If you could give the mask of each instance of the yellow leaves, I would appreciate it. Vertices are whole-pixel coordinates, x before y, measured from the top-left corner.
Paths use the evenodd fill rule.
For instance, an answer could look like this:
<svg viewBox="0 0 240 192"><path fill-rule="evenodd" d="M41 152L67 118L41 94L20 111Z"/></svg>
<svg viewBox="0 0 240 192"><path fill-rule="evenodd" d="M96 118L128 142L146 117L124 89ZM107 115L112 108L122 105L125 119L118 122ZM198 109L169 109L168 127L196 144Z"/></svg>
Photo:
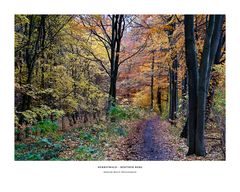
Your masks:
<svg viewBox="0 0 240 192"><path fill-rule="evenodd" d="M154 25L156 26L152 26L149 30L149 33L152 34L158 34L166 36L166 34L164 30L173 30L173 27L172 26L164 25Z"/></svg>
<svg viewBox="0 0 240 192"><path fill-rule="evenodd" d="M151 27L149 32L152 33L158 33L160 31L159 28L155 27Z"/></svg>
<svg viewBox="0 0 240 192"><path fill-rule="evenodd" d="M136 106L147 108L151 107L150 106L150 100L151 102L150 94L150 86L146 86L141 88L143 89L135 94L133 98L133 104ZM158 83L156 78L154 81L155 83L153 88L154 96L153 105L154 103L154 111L158 111L157 100L157 96L158 86L161 85L161 95L162 103L166 104L167 98L166 99L167 95L168 87L168 82L167 78L162 78Z"/></svg>
<svg viewBox="0 0 240 192"><path fill-rule="evenodd" d="M165 30L172 31L174 30L174 27L170 25L162 25L161 28L161 30Z"/></svg>
<svg viewBox="0 0 240 192"><path fill-rule="evenodd" d="M213 71L214 69L212 76L215 76L213 77L217 78L218 84L219 87L224 88L225 86L225 64L214 64L213 67Z"/></svg>
<svg viewBox="0 0 240 192"><path fill-rule="evenodd" d="M26 15L15 15L15 22L16 26L20 25L24 25L29 23L29 20Z"/></svg>
<svg viewBox="0 0 240 192"><path fill-rule="evenodd" d="M93 15L93 16L97 21L101 21L102 19L102 15Z"/></svg>
<svg viewBox="0 0 240 192"><path fill-rule="evenodd" d="M64 105L66 106L65 111L68 112L72 113L73 112L76 110L77 110L78 104L77 100L70 98L72 97L68 97L64 99Z"/></svg>
<svg viewBox="0 0 240 192"><path fill-rule="evenodd" d="M90 48L93 53L94 51L94 54L103 60L108 60L107 55L106 49L104 47L102 43L101 41L100 43L100 41L96 39L92 39L92 44L91 48Z"/></svg>
<svg viewBox="0 0 240 192"><path fill-rule="evenodd" d="M149 107L150 105L150 87L144 87L142 91L136 93L133 99L133 104L137 106L145 107Z"/></svg>

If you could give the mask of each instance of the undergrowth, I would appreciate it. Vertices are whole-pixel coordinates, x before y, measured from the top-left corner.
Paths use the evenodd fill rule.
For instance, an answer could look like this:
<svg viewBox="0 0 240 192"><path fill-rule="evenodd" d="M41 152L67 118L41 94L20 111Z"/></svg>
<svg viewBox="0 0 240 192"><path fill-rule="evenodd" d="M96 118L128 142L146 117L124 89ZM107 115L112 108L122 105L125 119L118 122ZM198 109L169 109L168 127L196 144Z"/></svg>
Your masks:
<svg viewBox="0 0 240 192"><path fill-rule="evenodd" d="M128 122L142 117L146 117L142 109L129 107L118 106L110 110L110 117L115 119L115 121L101 121L97 123L87 123L78 128L65 131L59 129L57 122L53 122L48 119L39 121L32 126L27 128L28 135L27 138L22 141L15 141L15 160L105 160L105 152L108 148L113 146L114 143L118 138L127 136L129 131Z"/></svg>

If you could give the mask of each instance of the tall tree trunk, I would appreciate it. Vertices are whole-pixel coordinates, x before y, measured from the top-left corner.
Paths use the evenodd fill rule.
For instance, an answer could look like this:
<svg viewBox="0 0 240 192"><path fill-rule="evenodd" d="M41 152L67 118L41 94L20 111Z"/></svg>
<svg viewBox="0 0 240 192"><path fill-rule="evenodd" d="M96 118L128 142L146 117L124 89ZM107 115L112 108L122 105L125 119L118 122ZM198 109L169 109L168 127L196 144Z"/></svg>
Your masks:
<svg viewBox="0 0 240 192"><path fill-rule="evenodd" d="M113 76L112 75L110 82L109 98L109 110L112 106L114 107L116 103L116 78Z"/></svg>
<svg viewBox="0 0 240 192"><path fill-rule="evenodd" d="M182 131L180 135L181 138L188 138L188 116L187 118Z"/></svg>
<svg viewBox="0 0 240 192"><path fill-rule="evenodd" d="M212 65L213 65L216 55L219 43L220 43L221 31L224 20L224 15L215 15L216 19L214 27L213 36L210 49L210 56L209 60L210 66L207 71L207 82L206 86L207 92L205 94L209 93L208 92L211 76Z"/></svg>
<svg viewBox="0 0 240 192"><path fill-rule="evenodd" d="M173 71L170 66L169 71L169 120L173 120L173 101L172 97L173 91Z"/></svg>
<svg viewBox="0 0 240 192"><path fill-rule="evenodd" d="M210 78L209 90L208 92L206 108L206 122L207 124L210 114L213 103L214 96L215 94L215 90L218 85L218 78L219 74L213 68L211 74L212 74ZM220 61L223 54L222 48L223 50L225 43L225 34L223 30L220 36L220 40L215 57L214 62L215 65L217 65L221 63L221 61ZM223 19L224 21L224 18Z"/></svg>
<svg viewBox="0 0 240 192"><path fill-rule="evenodd" d="M162 87L158 86L157 93L157 103L160 115L162 114L162 99L161 92L161 88Z"/></svg>
<svg viewBox="0 0 240 192"><path fill-rule="evenodd" d="M175 120L177 117L176 113L177 115L178 98L178 91L177 74L178 62L176 57L175 56L172 66L173 67L169 69L170 85L170 102L169 119L171 120Z"/></svg>
<svg viewBox="0 0 240 192"><path fill-rule="evenodd" d="M46 31L46 25L45 27L46 21L45 23L46 19L46 15L42 15L41 18L40 24L41 36L41 49L43 49L45 45ZM44 67L45 63L44 52L42 52L43 64L42 62L41 71L41 87L44 88L45 88L45 74L44 74L45 72Z"/></svg>
<svg viewBox="0 0 240 192"><path fill-rule="evenodd" d="M196 54L194 34L194 17L191 15L187 15L184 20L185 26L185 39L186 59L188 71L189 79L189 109L188 126L188 130L189 148L188 155L194 154L202 156L206 154L204 139L205 119L206 100L208 91L210 77L211 67L213 63L216 53L218 45L220 38L221 31L221 27L223 23L223 16L219 15L211 15L208 24L206 28L206 37L204 43L203 53L202 57L202 61L198 71L198 64Z"/></svg>
<svg viewBox="0 0 240 192"><path fill-rule="evenodd" d="M113 15L112 18L112 30L111 49L111 57L110 62L111 66L110 71L110 85L109 92L108 105L107 114L111 107L116 105L116 85L117 81L119 64L119 60L120 56L119 56L121 44L122 34L123 36L124 25L123 27L124 16L122 15Z"/></svg>
<svg viewBox="0 0 240 192"><path fill-rule="evenodd" d="M174 42L173 33L175 29L175 22L171 22L173 18L172 16L171 16L168 21L172 23L169 25L173 28L170 30L168 30L168 37L170 44L170 46L172 50L172 55L174 56L171 56L172 62L171 66L169 68L169 92L170 96L169 109L169 120L173 121L174 120L177 118L177 114L178 98L178 90L177 75L178 61L177 56L173 48L174 48Z"/></svg>
<svg viewBox="0 0 240 192"><path fill-rule="evenodd" d="M194 16L192 15L186 15L184 18L185 38L185 45L186 61L188 73L189 81L188 87L189 91L189 107L188 128L188 139L189 149L187 155L190 155L195 153L195 136L196 132L197 112L197 98L198 92L197 94L198 80L198 68L197 55L195 43L194 30Z"/></svg>
<svg viewBox="0 0 240 192"><path fill-rule="evenodd" d="M198 155L205 156L206 153L204 139L205 119L206 98L206 92L207 86L206 88L207 76L207 71L210 66L209 60L210 56L210 50L212 38L213 30L214 30L215 16L210 16L209 23L206 31L206 35L204 43L203 53L202 58L202 62L199 69L199 85L198 90L197 107L198 105L197 112L197 116L196 137L196 146L195 153Z"/></svg>
<svg viewBox="0 0 240 192"><path fill-rule="evenodd" d="M209 84L210 80L211 70L215 57L218 46L220 39L221 31L223 20L223 16L218 15L216 16L211 15L210 18L208 27L208 31L206 33L206 37L204 46L202 64L200 65L200 69L199 71L200 75L199 84L198 105L198 118L196 136L196 154L204 156L206 153L204 145L204 133L205 125L206 103L207 95L209 88Z"/></svg>
<svg viewBox="0 0 240 192"><path fill-rule="evenodd" d="M152 51L152 57L151 72L151 78L150 93L150 111L153 111L154 107L153 105L154 99L154 55L155 51Z"/></svg>
<svg viewBox="0 0 240 192"><path fill-rule="evenodd" d="M185 114L187 116L185 124L182 131L180 135L181 138L187 138L188 128L188 115L187 102L186 104L187 100L186 98L187 94L188 78L187 72L186 72L183 80L182 81L182 108L183 114Z"/></svg>
<svg viewBox="0 0 240 192"><path fill-rule="evenodd" d="M112 106L115 106L116 98L116 85L115 70L116 64L115 59L116 50L115 52L116 42L116 31L117 25L118 15L113 15L112 18L112 31L111 48L111 58L110 62L111 66L110 70L110 86L109 90L108 107L108 112Z"/></svg>
<svg viewBox="0 0 240 192"><path fill-rule="evenodd" d="M185 71L185 75L183 80L182 81L182 111L185 112L186 112L187 108L187 102L186 104L187 98L186 99L187 93L188 79L187 71L186 73Z"/></svg>

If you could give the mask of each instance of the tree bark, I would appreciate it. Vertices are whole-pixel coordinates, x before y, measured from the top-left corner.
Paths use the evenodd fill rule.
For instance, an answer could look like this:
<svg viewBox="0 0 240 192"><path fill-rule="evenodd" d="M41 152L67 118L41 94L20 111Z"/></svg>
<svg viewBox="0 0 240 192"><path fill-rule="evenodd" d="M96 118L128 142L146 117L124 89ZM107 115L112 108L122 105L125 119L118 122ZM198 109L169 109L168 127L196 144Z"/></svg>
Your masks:
<svg viewBox="0 0 240 192"><path fill-rule="evenodd" d="M175 22L173 22L169 25L173 28L170 30L168 30L168 37L170 44L170 46L172 50L172 55L174 56L171 56L172 62L170 67L169 68L169 92L170 96L169 109L169 120L172 121L176 119L177 117L178 96L178 82L177 84L178 78L177 74L178 66L178 59L176 54L173 49L174 45L173 33L175 29ZM171 22L172 18L171 16L169 19L169 22Z"/></svg>
<svg viewBox="0 0 240 192"><path fill-rule="evenodd" d="M195 136L196 132L197 112L197 100L198 74L198 70L197 55L195 43L194 30L194 16L192 15L186 15L184 18L185 38L185 43L186 61L188 73L189 81L188 87L189 89L189 107L188 128L188 139L189 149L187 155L190 155L195 153Z"/></svg>
<svg viewBox="0 0 240 192"><path fill-rule="evenodd" d="M188 76L186 71L185 74L183 81L182 79L182 111L186 112L187 104L186 105L187 98L186 100L187 92L188 80Z"/></svg>
<svg viewBox="0 0 240 192"><path fill-rule="evenodd" d="M151 72L151 78L150 93L150 111L153 111L154 107L153 105L154 99L154 55L155 51L152 51L152 55L153 53L152 57Z"/></svg>
<svg viewBox="0 0 240 192"><path fill-rule="evenodd" d="M188 136L188 117L187 119L184 126L182 131L180 135L181 138L187 138Z"/></svg>
<svg viewBox="0 0 240 192"><path fill-rule="evenodd" d="M188 78L187 72L186 71L184 79L182 81L182 107L183 115L184 113L187 117L185 124L182 131L180 135L181 138L187 138L188 134L187 135L188 131L188 115L187 102L186 104L187 100L186 98L187 94Z"/></svg>
<svg viewBox="0 0 240 192"><path fill-rule="evenodd" d="M169 119L171 120L175 120L177 118L177 114L178 98L178 78L177 74L178 62L177 57L175 57L173 62L172 67L169 71L170 75L170 102Z"/></svg>
<svg viewBox="0 0 240 192"><path fill-rule="evenodd" d="M188 134L189 148L188 155L195 154L201 156L205 156L206 154L204 139L205 119L206 101L208 90L210 77L211 67L213 63L216 53L218 45L220 39L221 29L223 22L223 16L219 15L215 16L216 15L210 15L209 24L207 21L206 34L204 45L202 59L199 69L198 70L197 54L195 46L194 31L194 19L193 15L187 15L184 20L185 28L185 39L186 59L188 71L189 79L189 104L188 127Z"/></svg>
<svg viewBox="0 0 240 192"><path fill-rule="evenodd" d="M110 70L110 84L109 93L108 106L107 113L110 109L110 108L116 105L116 86L118 73L119 63L119 56L121 44L121 40L123 35L124 25L123 27L124 17L123 15L113 15L112 18L112 27L111 46L111 55L110 62L111 66Z"/></svg>
<svg viewBox="0 0 240 192"><path fill-rule="evenodd" d="M198 155L205 156L206 153L204 139L205 119L206 98L206 92L207 86L206 88L207 76L207 71L210 66L209 60L210 58L210 49L212 40L212 36L214 28L215 20L215 16L210 16L209 23L206 31L206 35L204 43L203 53L202 58L202 62L199 69L199 85L198 89L197 106L198 106L197 111L197 116L196 137L196 146L195 153Z"/></svg>
<svg viewBox="0 0 240 192"><path fill-rule="evenodd" d="M160 115L162 114L162 99L161 92L161 88L159 85L157 92L157 103Z"/></svg>
<svg viewBox="0 0 240 192"><path fill-rule="evenodd" d="M213 68L211 72L210 80L211 84L209 82L209 89L207 98L206 111L206 116L205 120L207 124L207 121L208 123L209 117L213 103L214 96L215 94L215 90L218 85L218 76L219 76L217 72ZM220 35L220 42L219 42L215 57L213 65L217 65L221 63L221 58L223 54L222 48L223 50L225 43L225 34L223 30ZM224 21L224 17L223 15L223 19Z"/></svg>

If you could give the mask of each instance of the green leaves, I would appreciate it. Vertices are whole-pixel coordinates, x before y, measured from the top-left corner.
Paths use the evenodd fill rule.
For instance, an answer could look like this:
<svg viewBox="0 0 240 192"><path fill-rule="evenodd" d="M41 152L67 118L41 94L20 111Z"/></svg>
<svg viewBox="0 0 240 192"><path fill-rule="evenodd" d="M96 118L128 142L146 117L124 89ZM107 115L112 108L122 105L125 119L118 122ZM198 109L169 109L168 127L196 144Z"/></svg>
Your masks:
<svg viewBox="0 0 240 192"><path fill-rule="evenodd" d="M62 116L65 113L62 110L52 109L49 107L45 105L40 105L39 107L35 107L30 110L26 110L26 111L20 113L23 115L24 119L24 121L28 124L32 125L38 123L40 126L43 122L39 122L37 121L42 121L50 118L51 114L55 120ZM19 119L17 118L14 120L19 121ZM47 126L50 125L48 121L48 123L49 124L45 126ZM47 121L45 122L46 124L47 122ZM17 123L19 122L14 122Z"/></svg>
<svg viewBox="0 0 240 192"><path fill-rule="evenodd" d="M117 105L118 106L112 106L110 109L109 113L110 117L115 119L118 120L124 120L138 118L140 116L140 112L141 112L139 108L135 108L131 106L130 107Z"/></svg>
<svg viewBox="0 0 240 192"><path fill-rule="evenodd" d="M45 134L48 133L56 132L58 128L58 126L57 122L53 122L50 120L42 120L44 121L39 121L36 125L32 126L40 130L42 134L43 133Z"/></svg>
<svg viewBox="0 0 240 192"><path fill-rule="evenodd" d="M28 124L32 124L36 123L37 114L34 112L30 110L25 110L27 111L22 112L22 114L24 118L25 122L30 123Z"/></svg>

